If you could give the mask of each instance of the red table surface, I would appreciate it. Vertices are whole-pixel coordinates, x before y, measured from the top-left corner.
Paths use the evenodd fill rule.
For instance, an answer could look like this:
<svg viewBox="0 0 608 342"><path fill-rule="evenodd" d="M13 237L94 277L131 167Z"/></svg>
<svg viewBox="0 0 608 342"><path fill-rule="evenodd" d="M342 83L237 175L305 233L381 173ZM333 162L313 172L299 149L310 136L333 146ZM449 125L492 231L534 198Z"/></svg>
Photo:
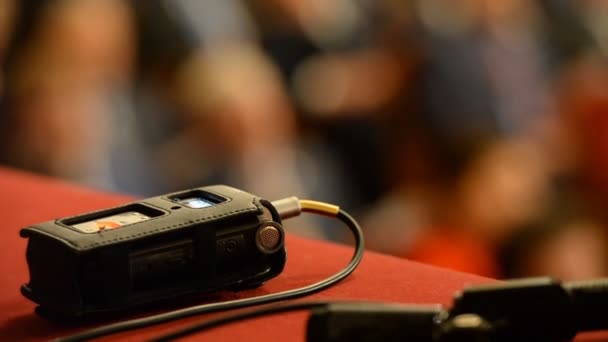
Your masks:
<svg viewBox="0 0 608 342"><path fill-rule="evenodd" d="M99 192L56 180L0 167L0 216L2 235L0 242L0 316L0 341L29 341L48 340L95 326L69 327L48 321L34 313L35 304L23 297L19 290L20 285L28 281L28 271L25 258L26 240L19 237L18 231L22 227L47 220L117 205L133 200L128 196ZM424 303L449 305L455 292L468 285L493 281L478 276L451 271L367 251L360 266L348 279L331 288L304 300L364 300L419 304ZM220 295L218 300L247 297L295 288L315 282L335 272L345 265L352 253L351 247L303 238L288 234L286 240L289 256L284 272L258 289ZM307 313L289 313L230 325L192 336L190 340L235 341L304 341ZM152 327L110 336L100 340L125 340L140 341L182 327L212 316L208 315L189 318ZM608 341L608 333L596 333L578 337L576 341Z"/></svg>

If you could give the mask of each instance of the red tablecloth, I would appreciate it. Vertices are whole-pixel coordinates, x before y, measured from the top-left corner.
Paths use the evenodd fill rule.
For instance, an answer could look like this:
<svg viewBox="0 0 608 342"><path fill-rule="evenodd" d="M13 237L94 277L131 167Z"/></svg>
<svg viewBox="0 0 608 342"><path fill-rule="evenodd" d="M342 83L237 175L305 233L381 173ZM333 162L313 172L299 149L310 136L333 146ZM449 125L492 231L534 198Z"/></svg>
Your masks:
<svg viewBox="0 0 608 342"><path fill-rule="evenodd" d="M92 327L67 327L45 320L34 313L35 304L21 296L19 286L29 280L25 256L26 240L19 237L18 232L21 227L51 219L116 205L129 201L129 197L90 190L60 181L7 169L0 168L0 219L2 232L0 243L0 341L28 341L47 340ZM347 279L333 288L307 298L316 300L327 299L351 299L409 303L433 303L450 304L454 292L467 285L492 281L477 276L450 271L375 253L368 252L357 270ZM284 273L258 289L223 295L221 299L246 297L289 289L318 281L340 269L350 258L352 251L349 247L288 235L286 241L289 251L289 257ZM234 324L197 335L193 339L197 340L232 341L300 341L304 340L306 313L293 313ZM141 340L181 327L211 316L194 317L149 328L111 336L103 340ZM583 341L608 341L608 334L596 334L577 339Z"/></svg>

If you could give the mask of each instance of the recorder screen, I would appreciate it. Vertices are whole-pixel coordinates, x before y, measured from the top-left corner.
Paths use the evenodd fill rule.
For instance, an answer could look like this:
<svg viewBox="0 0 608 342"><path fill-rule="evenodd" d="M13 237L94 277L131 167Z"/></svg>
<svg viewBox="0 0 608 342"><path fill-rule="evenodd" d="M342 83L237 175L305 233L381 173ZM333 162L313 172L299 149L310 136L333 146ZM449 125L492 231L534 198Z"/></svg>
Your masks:
<svg viewBox="0 0 608 342"><path fill-rule="evenodd" d="M211 202L202 198L196 197L191 197L193 198L188 198L179 200L179 204L180 203L188 207L196 209L209 207L215 204Z"/></svg>
<svg viewBox="0 0 608 342"><path fill-rule="evenodd" d="M130 211L121 213L84 222L72 225L75 228L82 232L89 233L94 233L105 230L115 229L125 225L144 221L150 219L150 217L141 213L134 211Z"/></svg>

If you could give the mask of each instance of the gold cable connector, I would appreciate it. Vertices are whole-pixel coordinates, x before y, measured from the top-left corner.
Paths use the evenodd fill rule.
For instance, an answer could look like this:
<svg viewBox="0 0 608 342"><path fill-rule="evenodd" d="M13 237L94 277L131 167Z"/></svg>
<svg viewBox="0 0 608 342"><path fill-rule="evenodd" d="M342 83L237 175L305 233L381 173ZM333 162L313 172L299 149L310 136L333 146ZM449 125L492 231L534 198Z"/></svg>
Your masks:
<svg viewBox="0 0 608 342"><path fill-rule="evenodd" d="M312 212L328 216L334 217L339 213L340 209L338 206L322 202L310 200L301 200L294 196L274 201L272 203L282 219L288 219L300 215L301 212Z"/></svg>
<svg viewBox="0 0 608 342"><path fill-rule="evenodd" d="M312 212L322 214L327 216L336 217L340 210L340 207L335 205L317 201L309 200L300 200L299 202L303 212Z"/></svg>

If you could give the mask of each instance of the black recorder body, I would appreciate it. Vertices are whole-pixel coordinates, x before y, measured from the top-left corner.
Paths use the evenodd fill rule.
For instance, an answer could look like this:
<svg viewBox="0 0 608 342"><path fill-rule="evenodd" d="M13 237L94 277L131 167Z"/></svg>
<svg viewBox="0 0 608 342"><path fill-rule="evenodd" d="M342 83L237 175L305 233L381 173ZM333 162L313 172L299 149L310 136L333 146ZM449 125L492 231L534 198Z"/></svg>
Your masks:
<svg viewBox="0 0 608 342"><path fill-rule="evenodd" d="M21 230L21 236L28 238L27 257L31 280L21 288L23 295L40 305L39 310L61 316L82 316L94 313L113 312L185 296L222 290L236 290L255 287L280 274L285 264L284 232L277 214L271 204L251 194L226 186L219 185L194 189L146 199L118 207L37 224Z"/></svg>

